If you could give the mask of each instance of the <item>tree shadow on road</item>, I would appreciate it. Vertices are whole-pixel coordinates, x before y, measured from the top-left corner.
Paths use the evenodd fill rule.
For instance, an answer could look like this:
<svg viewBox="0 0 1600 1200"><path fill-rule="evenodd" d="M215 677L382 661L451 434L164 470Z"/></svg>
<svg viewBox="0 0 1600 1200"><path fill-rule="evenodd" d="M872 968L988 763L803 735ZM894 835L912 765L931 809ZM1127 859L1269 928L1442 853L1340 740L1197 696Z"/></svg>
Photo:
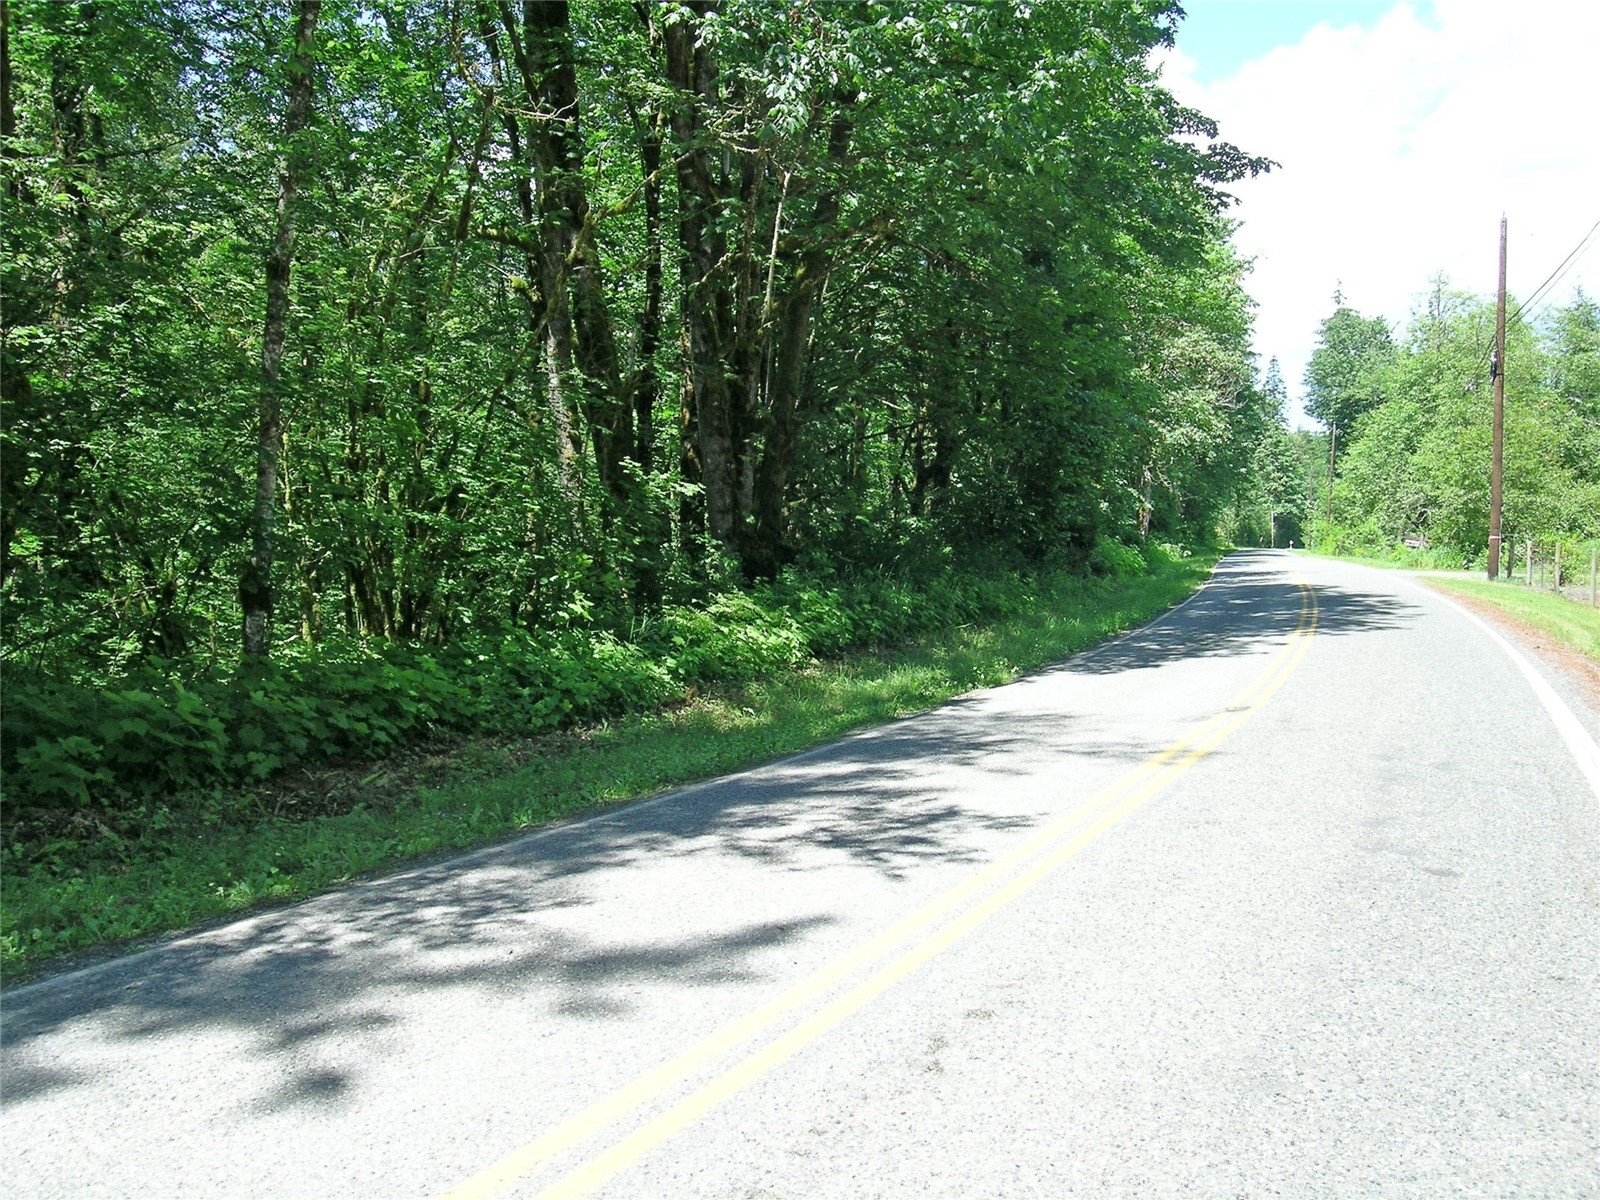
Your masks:
<svg viewBox="0 0 1600 1200"><path fill-rule="evenodd" d="M8 1108L91 1081L94 1071L50 1058L51 1034L74 1026L107 1043L138 1043L199 1030L231 1030L277 1071L279 1085L256 1101L263 1109L344 1103L360 1088L361 1072L349 1064L385 1054L406 1007L396 999L420 990L482 989L530 1021L616 1021L635 1012L634 991L645 982L689 989L772 979L795 947L841 918L820 910L778 921L746 919L729 910L703 913L701 932L630 939L628 929L582 936L555 914L596 903L609 873L678 856L730 857L784 873L847 864L899 882L921 863L981 863L1013 834L1048 820L1071 793L1070 783L1045 785L1063 754L1132 765L1160 749L1157 732L1135 737L1082 709L995 703L992 691L959 698L934 710L729 779L364 884L157 947L150 952L8 993L0 1039ZM1186 659L1256 654L1284 641L1302 622L1302 594L1271 556L1243 554L1226 560L1207 590L1160 621L1035 676L1105 675L1156 668ZM1399 628L1419 610L1392 597L1318 586L1317 635L1342 636Z"/></svg>
<svg viewBox="0 0 1600 1200"><path fill-rule="evenodd" d="M1398 629L1414 621L1421 609L1390 594L1356 591L1320 583L1302 588L1283 574L1284 556L1267 552L1242 552L1222 561L1207 588L1166 616L1048 670L1082 674L1104 674L1155 668L1181 660L1252 653L1271 643L1284 641L1314 615L1316 636L1342 636Z"/></svg>

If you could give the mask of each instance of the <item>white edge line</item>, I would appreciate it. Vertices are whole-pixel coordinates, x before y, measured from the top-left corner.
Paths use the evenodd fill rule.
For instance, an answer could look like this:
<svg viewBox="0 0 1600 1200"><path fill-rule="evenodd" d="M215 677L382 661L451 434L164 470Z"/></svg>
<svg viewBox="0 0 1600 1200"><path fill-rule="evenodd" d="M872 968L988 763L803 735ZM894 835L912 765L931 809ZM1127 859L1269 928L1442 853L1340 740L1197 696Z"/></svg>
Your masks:
<svg viewBox="0 0 1600 1200"><path fill-rule="evenodd" d="M1479 629L1505 653L1525 678L1534 694L1544 707L1598 801L1600 801L1600 747L1565 702L1524 654L1481 618L1440 591L1401 577L1409 585L1441 601Z"/></svg>

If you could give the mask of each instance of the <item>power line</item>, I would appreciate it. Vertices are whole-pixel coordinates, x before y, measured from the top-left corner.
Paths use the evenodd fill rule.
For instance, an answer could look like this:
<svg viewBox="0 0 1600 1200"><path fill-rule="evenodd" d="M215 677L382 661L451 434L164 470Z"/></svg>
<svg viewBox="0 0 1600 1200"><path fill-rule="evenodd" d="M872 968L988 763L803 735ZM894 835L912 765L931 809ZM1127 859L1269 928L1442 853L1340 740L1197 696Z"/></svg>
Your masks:
<svg viewBox="0 0 1600 1200"><path fill-rule="evenodd" d="M1517 306L1516 311L1509 316L1508 323L1521 320L1524 312L1537 302L1542 295L1565 275L1587 251L1591 240L1600 228L1598 220L1531 295ZM1479 356L1473 375L1478 375L1493 359L1494 348L1492 342ZM1529 317L1530 324L1544 313L1550 305L1548 301Z"/></svg>
<svg viewBox="0 0 1600 1200"><path fill-rule="evenodd" d="M1523 313L1538 300L1541 295L1564 275L1581 255L1596 232L1600 230L1600 221L1597 221L1539 287L1525 300L1518 304L1516 311L1511 317L1513 321L1521 319Z"/></svg>
<svg viewBox="0 0 1600 1200"><path fill-rule="evenodd" d="M1543 316L1555 302L1553 291L1539 307L1537 311L1533 312L1528 318L1529 323L1535 322ZM1572 262L1574 266L1582 259L1583 255L1581 252ZM1563 278L1567 271L1563 271L1561 275L1557 277L1556 282ZM1582 252L1587 254L1587 249L1592 249L1592 245Z"/></svg>

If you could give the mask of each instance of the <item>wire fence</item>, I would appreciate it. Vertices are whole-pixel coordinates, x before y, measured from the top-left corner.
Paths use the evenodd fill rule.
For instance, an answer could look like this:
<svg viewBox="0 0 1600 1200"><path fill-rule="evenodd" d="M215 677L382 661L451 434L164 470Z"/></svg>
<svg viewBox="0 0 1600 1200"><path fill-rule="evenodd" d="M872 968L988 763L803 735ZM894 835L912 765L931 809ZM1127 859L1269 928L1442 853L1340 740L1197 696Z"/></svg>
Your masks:
<svg viewBox="0 0 1600 1200"><path fill-rule="evenodd" d="M1520 544L1508 543L1509 553L1502 558L1503 575L1535 589L1556 592L1574 601L1600 607L1600 543L1544 542L1532 540Z"/></svg>

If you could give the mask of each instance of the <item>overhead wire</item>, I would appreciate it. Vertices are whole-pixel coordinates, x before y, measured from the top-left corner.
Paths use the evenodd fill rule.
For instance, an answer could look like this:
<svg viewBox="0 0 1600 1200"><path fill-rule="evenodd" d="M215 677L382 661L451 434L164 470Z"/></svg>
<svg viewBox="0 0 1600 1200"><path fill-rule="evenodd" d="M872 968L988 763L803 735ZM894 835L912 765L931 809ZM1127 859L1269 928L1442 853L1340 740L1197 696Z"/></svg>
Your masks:
<svg viewBox="0 0 1600 1200"><path fill-rule="evenodd" d="M1596 232L1600 230L1600 221L1597 221L1528 298L1518 304L1515 311L1507 316L1508 326L1522 319L1524 313L1564 276L1587 251ZM1474 375L1479 374L1493 360L1493 341L1479 357ZM1528 317L1530 324L1548 310L1550 301L1548 301Z"/></svg>
<svg viewBox="0 0 1600 1200"><path fill-rule="evenodd" d="M1577 244L1528 298L1517 305L1517 311L1508 318L1508 322L1521 319L1524 312L1537 302L1540 297L1566 274L1587 249L1588 245L1596 232L1600 230L1600 221L1597 221Z"/></svg>
<svg viewBox="0 0 1600 1200"><path fill-rule="evenodd" d="M1537 310L1529 314L1527 319L1530 324L1535 322L1546 313L1555 302L1555 297L1553 290L1539 306ZM1552 284L1559 283L1560 279L1565 277L1566 273L1582 259L1583 255L1593 248L1593 243L1585 247L1571 260L1571 264L1561 271ZM1519 318L1522 311L1527 305L1519 306ZM1529 305L1534 301L1530 298Z"/></svg>

